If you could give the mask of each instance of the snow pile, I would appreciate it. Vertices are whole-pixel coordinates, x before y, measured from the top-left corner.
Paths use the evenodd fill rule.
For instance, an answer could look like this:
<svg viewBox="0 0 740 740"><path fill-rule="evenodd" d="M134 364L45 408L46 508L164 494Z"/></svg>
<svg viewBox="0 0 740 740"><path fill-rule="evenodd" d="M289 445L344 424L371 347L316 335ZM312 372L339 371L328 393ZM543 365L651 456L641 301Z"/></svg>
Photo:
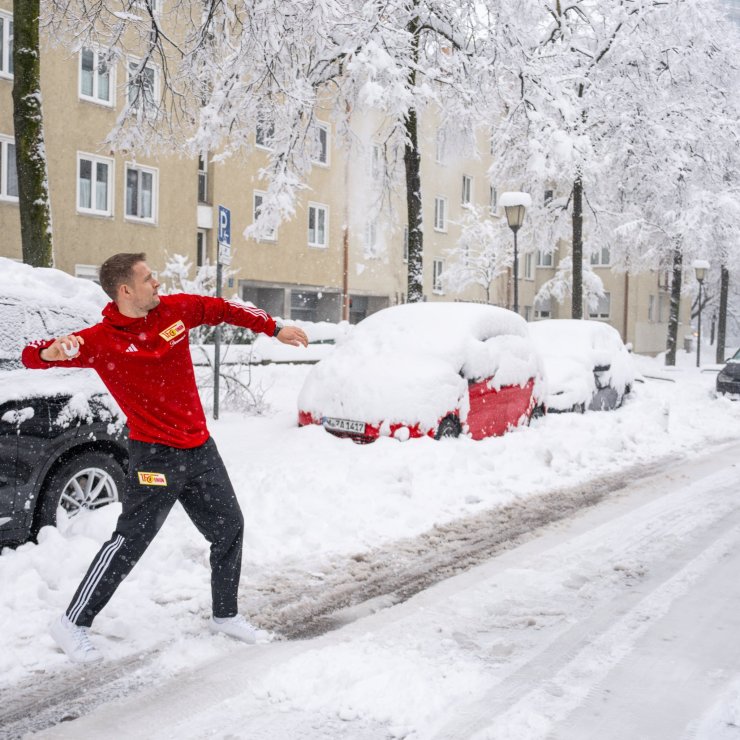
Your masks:
<svg viewBox="0 0 740 740"><path fill-rule="evenodd" d="M392 307L371 315L339 342L335 351L312 370L298 398L299 409L318 417L327 416L360 420L370 423L418 423L429 430L448 412L460 409L462 422L466 416L467 380L492 377L495 388L511 384L524 385L539 372L537 356L528 340L526 322L511 311L486 305L458 303L417 303Z"/></svg>
<svg viewBox="0 0 740 740"><path fill-rule="evenodd" d="M563 319L538 321L529 325L530 336L543 359L548 390L546 404L551 409L566 410L580 404L588 405L597 388L593 369L599 366L610 368L601 375L601 383L611 385L622 396L626 388L634 384L635 376L634 364L616 329L605 323L594 321Z"/></svg>

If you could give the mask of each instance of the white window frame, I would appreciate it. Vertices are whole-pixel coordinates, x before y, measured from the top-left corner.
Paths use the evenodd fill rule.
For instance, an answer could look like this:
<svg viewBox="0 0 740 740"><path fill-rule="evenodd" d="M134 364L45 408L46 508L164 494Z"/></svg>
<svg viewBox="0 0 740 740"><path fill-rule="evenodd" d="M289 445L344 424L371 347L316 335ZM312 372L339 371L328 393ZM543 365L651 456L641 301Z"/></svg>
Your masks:
<svg viewBox="0 0 740 740"><path fill-rule="evenodd" d="M533 265L534 261L532 252L525 252L523 256L524 257L524 261L523 278L529 280L533 279L534 273L534 269Z"/></svg>
<svg viewBox="0 0 740 740"><path fill-rule="evenodd" d="M316 120L313 125L315 138L315 151L312 155L312 162L319 165L328 167L330 163L331 133L329 124ZM325 152L321 142L321 132L325 133ZM322 160L322 153L324 157Z"/></svg>
<svg viewBox="0 0 740 740"><path fill-rule="evenodd" d="M78 151L76 158L76 175L75 179L76 191L76 209L78 214L108 217L113 217L114 211L115 159L109 158ZM108 164L107 197L106 209L103 210L92 207L88 208L80 205L80 162L83 160L88 160L94 165L93 172L97 172L97 164ZM94 175L91 182L91 203L93 202L94 196L94 187L96 180Z"/></svg>
<svg viewBox="0 0 740 740"><path fill-rule="evenodd" d="M208 248L207 231L204 229L198 229L196 233L196 266L199 267L208 264Z"/></svg>
<svg viewBox="0 0 740 740"><path fill-rule="evenodd" d="M434 230L443 233L447 232L447 217L448 199L443 196L435 196L434 219Z"/></svg>
<svg viewBox="0 0 740 740"><path fill-rule="evenodd" d="M489 211L491 215L495 214L497 210L497 201L498 203L497 188L491 184L489 187Z"/></svg>
<svg viewBox="0 0 740 740"><path fill-rule="evenodd" d="M138 115L142 115L142 102L138 97L135 105L131 101L131 83L132 71L131 66L136 65L137 69L143 59L135 57L127 57L126 62L126 105L136 111ZM153 72L153 85L151 106L147 106L147 111L145 115L155 115L155 110L159 104L160 91L159 68L149 60L142 71L150 68Z"/></svg>
<svg viewBox="0 0 740 740"><path fill-rule="evenodd" d="M124 220L140 223L156 224L158 213L158 168L154 168L137 164L132 162L126 162L124 169ZM137 203L137 208L139 206L142 189L141 188L141 173L147 173L152 175L152 193L151 216L145 217L136 215L132 215L127 212L128 196L128 173L133 170L139 174L139 203Z"/></svg>
<svg viewBox="0 0 740 740"><path fill-rule="evenodd" d="M589 309L589 318L597 320L609 320L611 317L611 292L605 292L604 297L599 299L599 303L605 301L608 308L606 312L600 311L599 309L602 305L593 312Z"/></svg>
<svg viewBox="0 0 740 740"><path fill-rule="evenodd" d="M591 254L590 261L591 266L600 267L609 267L611 264L610 246L604 246L597 252ZM604 258L606 254L606 262Z"/></svg>
<svg viewBox="0 0 740 740"><path fill-rule="evenodd" d="M435 162L438 164L445 164L446 146L446 137L444 129L438 128L436 133L435 148Z"/></svg>
<svg viewBox="0 0 740 740"><path fill-rule="evenodd" d="M253 190L252 207L252 224L256 223L258 216L258 209L260 208L262 203L267 196L266 192L258 190ZM259 241L268 241L273 242L277 241L277 229L275 228L267 235L260 237ZM257 199L262 200L258 206Z"/></svg>
<svg viewBox="0 0 740 740"><path fill-rule="evenodd" d="M554 190L550 188L544 189L543 205L546 207L553 201L554 197Z"/></svg>
<svg viewBox="0 0 740 740"><path fill-rule="evenodd" d="M473 200L473 180L472 176L462 174L461 204L464 206L468 206L472 204Z"/></svg>
<svg viewBox="0 0 740 740"><path fill-rule="evenodd" d="M99 69L101 61L102 52L94 47L83 47L79 53L78 78L78 95L79 99L109 108L115 107L116 84L115 77L116 65L109 60L102 60L108 67L108 83L109 101L98 97L98 91ZM82 81L83 77L82 64L83 54L86 50L93 53L93 95L85 95L82 90Z"/></svg>
<svg viewBox="0 0 740 740"><path fill-rule="evenodd" d="M535 303L534 312L534 316L535 320L542 319L548 319L552 317L552 298L550 297L545 301Z"/></svg>
<svg viewBox="0 0 740 740"><path fill-rule="evenodd" d="M544 250L538 249L537 254L536 266L544 268L552 268L554 263L554 252L545 252Z"/></svg>
<svg viewBox="0 0 740 740"><path fill-rule="evenodd" d="M658 300L658 296L654 294L650 294L648 297L648 323L658 323L659 305Z"/></svg>
<svg viewBox="0 0 740 740"><path fill-rule="evenodd" d="M10 202L18 202L19 195L8 195L8 166L10 159L8 152L11 146L15 147L15 141L14 137L0 135L0 200ZM13 160L15 163L15 155L13 155ZM16 182L17 180L17 171L16 173Z"/></svg>
<svg viewBox="0 0 740 740"><path fill-rule="evenodd" d="M198 203L203 204L208 204L208 153L201 153L198 157L198 189L197 193L198 199ZM201 192L203 197L201 198Z"/></svg>
<svg viewBox="0 0 740 740"><path fill-rule="evenodd" d="M13 22L13 15L0 10L0 17L3 21L1 34L2 32L2 58L0 58L0 78L13 79L15 73L10 71L12 60L12 56L14 36L14 28L12 32Z"/></svg>
<svg viewBox="0 0 740 740"><path fill-rule="evenodd" d="M308 209L307 232L307 242L309 247L320 248L328 248L329 244L329 206L325 204L313 202L308 202ZM324 211L324 236L325 238L323 243L316 241L311 241L311 231L310 227L311 215L311 211L315 211L315 222L317 225L314 230L318 235L318 213Z"/></svg>
<svg viewBox="0 0 740 740"><path fill-rule="evenodd" d="M377 246L378 233L377 222L374 218L367 221L365 229L365 246L367 250L372 250Z"/></svg>
<svg viewBox="0 0 740 740"><path fill-rule="evenodd" d="M432 290L434 294L440 295L444 293L442 281L442 275L444 271L444 260L440 259L434 259L432 266L433 271L432 280Z"/></svg>
<svg viewBox="0 0 740 740"><path fill-rule="evenodd" d="M75 264L74 273L75 277L92 281L99 284L99 279L100 267L96 265L84 264Z"/></svg>

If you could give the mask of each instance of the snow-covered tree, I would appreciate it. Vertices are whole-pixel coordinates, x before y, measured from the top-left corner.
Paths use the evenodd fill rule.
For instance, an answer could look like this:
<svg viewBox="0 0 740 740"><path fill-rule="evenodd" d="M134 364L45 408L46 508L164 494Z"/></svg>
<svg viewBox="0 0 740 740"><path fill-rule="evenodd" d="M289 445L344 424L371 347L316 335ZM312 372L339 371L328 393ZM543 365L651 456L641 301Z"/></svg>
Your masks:
<svg viewBox="0 0 740 740"><path fill-rule="evenodd" d="M467 209L461 224L461 234L456 246L447 252L448 262L442 278L445 288L455 293L460 293L470 286L477 285L484 289L487 303L491 303L491 293L493 281L511 267L513 259L513 246L508 229L504 220L493 221L482 209L472 206Z"/></svg>
<svg viewBox="0 0 740 740"><path fill-rule="evenodd" d="M574 274L572 257L568 256L560 260L555 276L544 283L539 290L534 299L535 305L546 303L549 299L554 299L560 304L564 303L567 297L573 295ZM589 310L594 311L598 308L599 299L605 296L604 288L602 280L591 268L590 264L584 260L581 265L582 285L582 295Z"/></svg>
<svg viewBox="0 0 740 740"><path fill-rule="evenodd" d="M493 66L477 54L481 17L476 0L441 3L431 0L287 0L173 2L153 11L152 0L120 0L116 4L78 0L49 0L46 21L50 33L75 47L90 45L109 50L111 59L123 59L128 49L135 50L140 61L133 70L128 102L108 140L115 147L132 150L174 147L194 153L217 152L219 159L251 148L258 129L270 149L270 163L260 174L266 181L266 192L257 222L248 233L258 236L294 214L295 194L303 185L320 148L326 145L316 121L318 115L331 116L341 139L351 141L350 118L367 110L379 111L384 119L378 135L386 144L382 149L396 159L403 150L409 231L408 300L422 299L422 231L419 118L433 106L450 141L471 147L475 125L482 117L482 78L493 74ZM162 84L153 90L146 69L157 66Z"/></svg>

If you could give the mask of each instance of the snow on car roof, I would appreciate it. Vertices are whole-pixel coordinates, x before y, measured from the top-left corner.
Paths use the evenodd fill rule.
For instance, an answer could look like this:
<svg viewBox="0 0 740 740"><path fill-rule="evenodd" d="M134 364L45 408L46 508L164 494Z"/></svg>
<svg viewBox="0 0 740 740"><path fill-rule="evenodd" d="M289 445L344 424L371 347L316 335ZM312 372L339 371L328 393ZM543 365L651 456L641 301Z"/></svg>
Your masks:
<svg viewBox="0 0 740 740"><path fill-rule="evenodd" d="M91 281L75 277L55 268L38 268L9 259L0 257L0 297L24 300L37 307L58 307L63 306L85 314L92 312L99 317L101 310L109 300L100 286Z"/></svg>
<svg viewBox="0 0 740 740"><path fill-rule="evenodd" d="M426 428L433 428L443 414L458 410L463 421L467 414L467 380L494 377L494 386L525 384L530 378L539 376L539 359L529 340L526 322L511 311L483 304L437 302L408 304L388 308L371 315L340 341L332 354L316 365L308 376L298 399L299 408L316 416L328 416L361 420L372 423L420 423Z"/></svg>

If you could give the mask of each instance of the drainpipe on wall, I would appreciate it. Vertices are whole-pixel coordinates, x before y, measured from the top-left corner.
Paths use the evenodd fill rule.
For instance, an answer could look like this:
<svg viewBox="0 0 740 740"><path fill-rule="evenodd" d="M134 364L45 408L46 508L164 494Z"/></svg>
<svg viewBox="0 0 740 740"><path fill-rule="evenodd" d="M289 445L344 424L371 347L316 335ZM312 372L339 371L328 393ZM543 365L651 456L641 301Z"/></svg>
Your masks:
<svg viewBox="0 0 740 740"><path fill-rule="evenodd" d="M629 273L625 271L624 296L624 304L623 327L623 340L625 344L629 342L628 335L628 323L629 301Z"/></svg>

